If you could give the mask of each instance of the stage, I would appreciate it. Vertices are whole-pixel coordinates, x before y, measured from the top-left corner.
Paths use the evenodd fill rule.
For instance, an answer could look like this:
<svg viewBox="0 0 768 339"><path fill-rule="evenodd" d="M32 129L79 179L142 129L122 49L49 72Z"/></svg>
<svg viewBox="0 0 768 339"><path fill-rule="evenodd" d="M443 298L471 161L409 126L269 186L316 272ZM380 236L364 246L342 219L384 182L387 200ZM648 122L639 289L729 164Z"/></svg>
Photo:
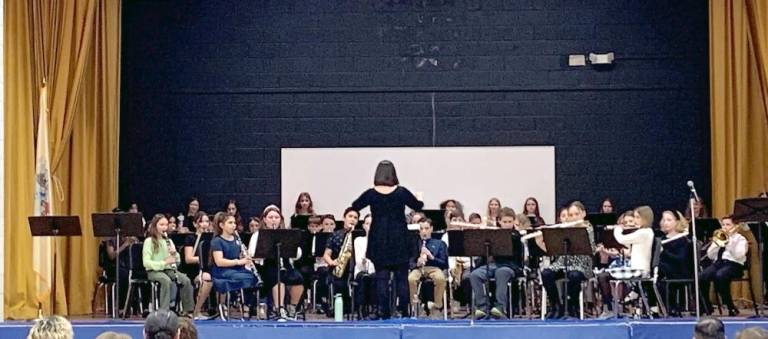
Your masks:
<svg viewBox="0 0 768 339"><path fill-rule="evenodd" d="M431 338L472 339L511 338L515 337L536 339L589 338L597 339L606 338L691 338L695 321L691 318L677 320L660 320L560 321L516 320L512 321L482 321L472 324L468 321L396 320L376 322L274 322L256 321L240 322L204 321L196 323L201 338L269 338L292 339L322 338L335 339L349 338L366 339L427 339ZM104 331L115 331L129 334L134 338L142 338L142 321L73 321L76 338L93 338ZM25 338L32 322L0 322L0 338ZM768 327L768 319L754 320L732 319L726 321L726 333L729 338L734 338L737 331L752 326Z"/></svg>

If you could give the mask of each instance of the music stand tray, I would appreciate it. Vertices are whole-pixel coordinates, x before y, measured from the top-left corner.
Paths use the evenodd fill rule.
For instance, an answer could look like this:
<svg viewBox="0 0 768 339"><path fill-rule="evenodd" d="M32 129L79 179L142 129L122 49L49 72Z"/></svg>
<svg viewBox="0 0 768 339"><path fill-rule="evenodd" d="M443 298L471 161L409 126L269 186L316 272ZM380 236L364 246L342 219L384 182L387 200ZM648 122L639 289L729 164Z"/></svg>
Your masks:
<svg viewBox="0 0 768 339"><path fill-rule="evenodd" d="M613 213L596 213L594 214L588 214L585 219L591 223L594 226L615 225L618 220L617 214Z"/></svg>
<svg viewBox="0 0 768 339"><path fill-rule="evenodd" d="M735 222L768 222L768 198L747 198L745 199L739 199L734 202L733 216Z"/></svg>
<svg viewBox="0 0 768 339"><path fill-rule="evenodd" d="M81 236L81 226L78 216L32 216L27 217L32 237L62 237ZM51 281L51 315L55 314L56 298L56 282L57 276L56 272L57 244L54 240L52 252L52 265L53 265ZM38 313L42 315L42 303L38 303Z"/></svg>
<svg viewBox="0 0 768 339"><path fill-rule="evenodd" d="M446 210L442 209L423 209L422 212L428 218L432 220L433 231L445 230L447 227L445 216Z"/></svg>
<svg viewBox="0 0 768 339"><path fill-rule="evenodd" d="M270 230L260 229L254 256L255 258L276 259L279 257L284 258L291 258L296 256L297 250L301 244L302 234L301 230L291 229L268 229ZM280 250L279 256L276 250Z"/></svg>
<svg viewBox="0 0 768 339"><path fill-rule="evenodd" d="M711 238L715 230L720 229L721 225L719 220L714 218L696 218L696 235L697 239L705 240Z"/></svg>

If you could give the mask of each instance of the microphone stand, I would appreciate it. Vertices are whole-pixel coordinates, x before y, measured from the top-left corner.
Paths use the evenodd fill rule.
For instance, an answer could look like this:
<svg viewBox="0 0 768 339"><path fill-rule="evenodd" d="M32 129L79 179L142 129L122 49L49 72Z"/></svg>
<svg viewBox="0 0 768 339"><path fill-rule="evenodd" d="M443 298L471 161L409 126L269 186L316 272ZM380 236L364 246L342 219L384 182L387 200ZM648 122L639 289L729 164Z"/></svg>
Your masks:
<svg viewBox="0 0 768 339"><path fill-rule="evenodd" d="M693 256L693 268L694 278L695 292L696 314L696 319L699 320L700 316L700 292L699 281L698 262L699 264L698 255L698 245L696 227L696 220L694 208L695 197L693 191L692 191L689 199L691 215L692 234Z"/></svg>

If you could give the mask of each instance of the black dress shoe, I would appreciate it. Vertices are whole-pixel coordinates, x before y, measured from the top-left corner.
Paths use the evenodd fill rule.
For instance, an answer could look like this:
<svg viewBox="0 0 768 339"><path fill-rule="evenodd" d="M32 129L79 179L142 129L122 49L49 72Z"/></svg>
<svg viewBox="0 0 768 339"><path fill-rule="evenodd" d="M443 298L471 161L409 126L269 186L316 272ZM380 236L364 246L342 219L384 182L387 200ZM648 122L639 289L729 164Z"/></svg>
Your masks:
<svg viewBox="0 0 768 339"><path fill-rule="evenodd" d="M739 315L740 313L738 309L734 308L730 308L728 311L729 318L730 317L735 317Z"/></svg>

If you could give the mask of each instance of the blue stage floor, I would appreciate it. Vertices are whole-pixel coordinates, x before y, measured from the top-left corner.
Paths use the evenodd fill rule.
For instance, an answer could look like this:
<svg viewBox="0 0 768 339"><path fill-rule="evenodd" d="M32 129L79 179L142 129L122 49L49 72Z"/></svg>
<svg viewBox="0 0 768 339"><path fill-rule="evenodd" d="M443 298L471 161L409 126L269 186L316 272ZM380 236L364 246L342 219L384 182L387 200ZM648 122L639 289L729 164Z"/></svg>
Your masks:
<svg viewBox="0 0 768 339"><path fill-rule="evenodd" d="M232 338L242 339L251 338L306 339L310 338L337 339L349 338L366 339L481 339L514 338L539 339L592 338L596 339L609 338L691 338L695 321L691 320L651 320L643 321L623 320L601 321L539 321L535 320L489 321L476 322L472 324L468 321L441 321L419 320L371 322L346 322L342 323L324 322L272 322L256 321L242 322L236 321L228 322L212 321L198 322L197 326L201 338ZM104 331L115 331L129 334L134 338L142 338L142 323L137 321L74 321L75 338L93 338ZM30 322L0 322L0 338L25 338L31 324ZM734 338L737 331L752 326L768 327L768 320L726 320L726 330L728 338Z"/></svg>

